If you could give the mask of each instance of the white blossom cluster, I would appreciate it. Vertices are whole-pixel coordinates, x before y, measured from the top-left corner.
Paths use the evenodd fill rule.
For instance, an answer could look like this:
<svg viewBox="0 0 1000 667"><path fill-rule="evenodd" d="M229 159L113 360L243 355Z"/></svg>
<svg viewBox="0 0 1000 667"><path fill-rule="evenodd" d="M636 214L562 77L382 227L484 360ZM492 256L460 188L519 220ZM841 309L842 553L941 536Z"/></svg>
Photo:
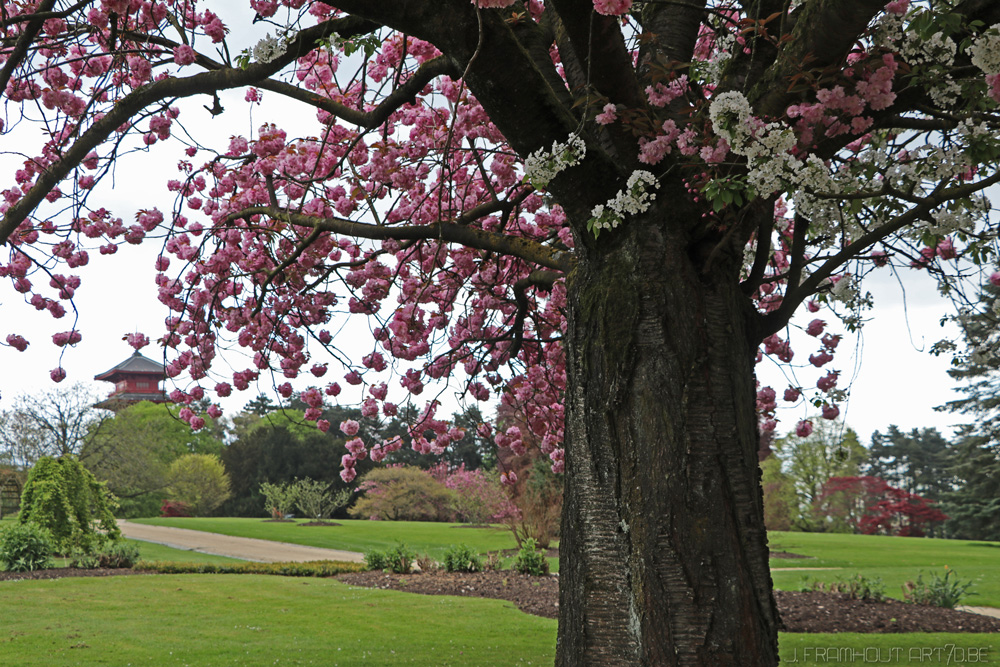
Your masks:
<svg viewBox="0 0 1000 667"><path fill-rule="evenodd" d="M968 51L971 58L972 64L988 75L1000 74L1000 23L992 26L977 37Z"/></svg>
<svg viewBox="0 0 1000 667"><path fill-rule="evenodd" d="M648 209L655 196L651 189L659 188L659 183L652 173L642 170L636 170L630 176L626 183L625 189L618 192L615 197L605 205L598 205L593 208L589 227L597 237L601 229L613 229L623 223L626 215L635 215L643 212Z"/></svg>
<svg viewBox="0 0 1000 667"><path fill-rule="evenodd" d="M727 92L718 96L710 105L709 114L715 132L726 140L733 152L746 157L749 169L747 178L750 185L759 193L766 196L780 189L792 187L812 191L839 192L840 188L830 176L828 167L817 157L809 156L803 161L790 153L796 144L796 138L792 129L783 123L776 122L764 124L752 116L750 104L740 92Z"/></svg>
<svg viewBox="0 0 1000 667"><path fill-rule="evenodd" d="M906 31L900 49L900 53L906 62L911 65L932 64L951 66L954 62L957 51L957 45L954 40L940 32L934 34L926 39L921 38L917 31Z"/></svg>
<svg viewBox="0 0 1000 667"><path fill-rule="evenodd" d="M524 166L526 180L538 189L542 189L561 172L580 163L586 155L586 143L579 134L572 133L565 143L553 142L551 150L539 149L531 154L526 158Z"/></svg>
<svg viewBox="0 0 1000 667"><path fill-rule="evenodd" d="M269 33L252 48L252 57L255 62L265 64L271 62L285 54L286 50L286 45L285 40L273 37Z"/></svg>

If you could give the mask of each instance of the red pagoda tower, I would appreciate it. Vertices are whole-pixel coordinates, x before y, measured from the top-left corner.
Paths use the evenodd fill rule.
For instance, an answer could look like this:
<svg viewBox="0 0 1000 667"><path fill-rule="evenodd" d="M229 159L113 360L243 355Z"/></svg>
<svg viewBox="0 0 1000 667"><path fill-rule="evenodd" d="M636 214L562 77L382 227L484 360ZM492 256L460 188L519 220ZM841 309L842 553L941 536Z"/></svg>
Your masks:
<svg viewBox="0 0 1000 667"><path fill-rule="evenodd" d="M150 401L156 403L170 402L160 385L166 376L163 365L145 357L136 350L131 357L109 370L95 376L95 380L111 382L115 384L115 390L104 400L96 404L95 407L115 411L142 401Z"/></svg>

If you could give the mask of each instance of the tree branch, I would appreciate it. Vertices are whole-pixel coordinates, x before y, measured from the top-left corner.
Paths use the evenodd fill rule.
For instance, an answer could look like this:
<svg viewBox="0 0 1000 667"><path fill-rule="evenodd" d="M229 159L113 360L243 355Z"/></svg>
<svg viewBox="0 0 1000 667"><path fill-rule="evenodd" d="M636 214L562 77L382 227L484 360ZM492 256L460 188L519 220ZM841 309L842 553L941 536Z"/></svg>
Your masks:
<svg viewBox="0 0 1000 667"><path fill-rule="evenodd" d="M791 282L780 307L776 310L764 316L763 323L764 336L774 333L783 328L797 307L807 298L818 291L821 284L849 261L869 247L927 215L935 208L946 202L970 196L1000 181L1000 171L974 184L960 185L946 190L942 182L930 196L921 199L919 203L905 213L861 236L828 259L797 288L792 288ZM793 255L793 266L798 256Z"/></svg>
<svg viewBox="0 0 1000 667"><path fill-rule="evenodd" d="M262 215L299 226L317 229L341 235L377 240L391 239L400 240L440 240L482 250L487 250L517 257L531 263L564 273L570 270L574 264L572 255L554 250L532 240L490 232L463 224L440 222L422 226L390 226L361 223L339 218L321 218L309 216L270 206L256 206L247 208L227 216L224 222L229 223L256 215Z"/></svg>
<svg viewBox="0 0 1000 667"><path fill-rule="evenodd" d="M280 81L268 79L258 84L259 88L277 93L323 110L343 120L367 129L372 129L384 123L392 113L405 104L414 100L416 95L431 81L439 76L446 75L456 78L462 74L450 59L444 56L439 56L421 65L409 80L405 82L382 100L375 108L365 112L344 105L305 89Z"/></svg>
<svg viewBox="0 0 1000 667"><path fill-rule="evenodd" d="M356 30L365 21L354 16L325 22L301 31L292 39L283 55L269 63L250 64L246 69L221 69L182 78L168 78L143 85L117 102L107 114L98 120L76 140L60 159L39 176L34 186L16 203L7 212L0 222L0 244L6 243L8 238L42 201L49 192L83 161L88 153L96 148L145 107L166 99L187 97L199 94L210 94L222 90L258 84L314 48L317 41L339 32Z"/></svg>

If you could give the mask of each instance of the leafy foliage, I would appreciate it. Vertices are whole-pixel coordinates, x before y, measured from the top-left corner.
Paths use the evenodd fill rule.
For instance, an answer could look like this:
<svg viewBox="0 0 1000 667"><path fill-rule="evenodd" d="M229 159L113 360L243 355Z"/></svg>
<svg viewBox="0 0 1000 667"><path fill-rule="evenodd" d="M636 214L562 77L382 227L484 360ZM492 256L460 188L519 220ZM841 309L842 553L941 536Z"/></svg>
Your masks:
<svg viewBox="0 0 1000 667"><path fill-rule="evenodd" d="M549 568L544 553L538 550L538 546L536 542L533 538L526 538L522 543L520 548L512 564L512 568L519 572L535 576L541 576L548 574Z"/></svg>
<svg viewBox="0 0 1000 667"><path fill-rule="evenodd" d="M112 512L116 500L73 455L66 455L59 458L43 457L35 465L30 472L22 493L21 510L17 518L21 524L35 523L49 530L59 552L68 553L76 548L88 554L97 547L102 537L95 528L95 522L106 536L112 540L120 538L120 531Z"/></svg>
<svg viewBox="0 0 1000 667"><path fill-rule="evenodd" d="M0 569L22 572L43 569L51 566L55 543L49 531L35 523L19 523L10 525L0 531Z"/></svg>
<svg viewBox="0 0 1000 667"><path fill-rule="evenodd" d="M304 514L318 521L327 519L337 510L348 505L353 495L351 489L342 489L335 492L330 488L331 484L326 482L306 478L295 482L294 486L295 492L295 503Z"/></svg>
<svg viewBox="0 0 1000 667"><path fill-rule="evenodd" d="M217 436L218 425L206 415L206 428L193 432L189 425L178 418L179 408L165 404L156 404L144 401L127 407L101 423L99 428L92 429L82 450L81 459L96 478L107 483L109 490L119 498L120 508L118 515L126 517L152 516L165 497L170 463L187 454L203 454L220 455L223 449L222 440Z"/></svg>
<svg viewBox="0 0 1000 667"><path fill-rule="evenodd" d="M350 509L350 514L358 518L376 518L384 520L450 521L453 492L422 470L402 465L375 469L365 475L358 488L362 495Z"/></svg>
<svg viewBox="0 0 1000 667"><path fill-rule="evenodd" d="M929 579L926 583L923 579L923 572L918 576L915 582L908 582L903 586L904 598L907 602L942 607L952 609L959 605L962 600L969 595L977 594L968 590L974 585L972 581L963 582L956 577L952 579L953 571L945 565L945 573L943 577L935 571L930 572Z"/></svg>
<svg viewBox="0 0 1000 667"><path fill-rule="evenodd" d="M484 563L482 558L478 552L470 546L462 544L463 545L453 545L446 550L443 557L442 564L445 570L449 572L476 572L484 570Z"/></svg>
<svg viewBox="0 0 1000 667"><path fill-rule="evenodd" d="M205 454L188 454L177 459L171 464L167 475L168 491L172 499L187 504L192 514L196 516L206 515L223 503L230 496L230 483L224 467L217 456Z"/></svg>
<svg viewBox="0 0 1000 667"><path fill-rule="evenodd" d="M831 477L824 485L820 496L814 506L814 514L817 518L820 526L827 526L834 530L856 530L864 534L883 534L905 536L924 536L929 526L946 520L947 516L922 497L891 486L885 480L868 476L855 477Z"/></svg>
<svg viewBox="0 0 1000 667"><path fill-rule="evenodd" d="M370 570L386 570L398 574L407 574L411 572L417 554L403 543L399 541L395 546L385 550L371 550L366 552L364 556L366 568Z"/></svg>
<svg viewBox="0 0 1000 667"><path fill-rule="evenodd" d="M140 561L140 550L138 545L123 541L117 541L108 545L97 554L97 567L114 569L131 568Z"/></svg>
<svg viewBox="0 0 1000 667"><path fill-rule="evenodd" d="M298 498L298 489L296 485L292 483L273 484L265 482L260 485L260 492L263 496L265 501L264 507L271 515L273 519L279 519L283 518L289 514L296 503Z"/></svg>

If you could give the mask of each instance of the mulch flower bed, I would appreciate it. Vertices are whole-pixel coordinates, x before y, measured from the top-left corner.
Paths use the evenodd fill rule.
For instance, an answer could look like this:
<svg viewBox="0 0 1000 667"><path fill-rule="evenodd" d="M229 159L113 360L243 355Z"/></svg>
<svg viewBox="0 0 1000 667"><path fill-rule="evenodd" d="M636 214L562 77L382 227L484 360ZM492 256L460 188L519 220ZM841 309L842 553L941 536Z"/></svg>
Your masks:
<svg viewBox="0 0 1000 667"><path fill-rule="evenodd" d="M862 633L959 632L991 633L1000 631L1000 619L954 610L905 603L895 600L878 603L850 599L849 595L817 591L802 592L788 591L774 591L784 630L788 632L815 633L857 632ZM399 575L376 571L337 575L336 579L353 586L396 590L422 594L468 596L508 600L527 613L555 619L558 614L558 577L554 575L535 577L511 571L492 571L473 573L451 573L440 571ZM67 577L153 574L130 569L87 569L54 568L32 572L0 572L0 581L54 579Z"/></svg>
<svg viewBox="0 0 1000 667"><path fill-rule="evenodd" d="M961 611L904 603L893 599L882 603L853 600L845 594L814 591L808 592L774 591L784 630L788 632L817 633L855 632L860 633L961 632L989 633L1000 632L1000 619ZM508 600L527 613L553 618L558 616L558 576L533 577L509 571L493 571L474 573L450 573L439 571L406 575L398 575L375 571L337 575L338 580L356 586L397 590L424 594L484 597Z"/></svg>

